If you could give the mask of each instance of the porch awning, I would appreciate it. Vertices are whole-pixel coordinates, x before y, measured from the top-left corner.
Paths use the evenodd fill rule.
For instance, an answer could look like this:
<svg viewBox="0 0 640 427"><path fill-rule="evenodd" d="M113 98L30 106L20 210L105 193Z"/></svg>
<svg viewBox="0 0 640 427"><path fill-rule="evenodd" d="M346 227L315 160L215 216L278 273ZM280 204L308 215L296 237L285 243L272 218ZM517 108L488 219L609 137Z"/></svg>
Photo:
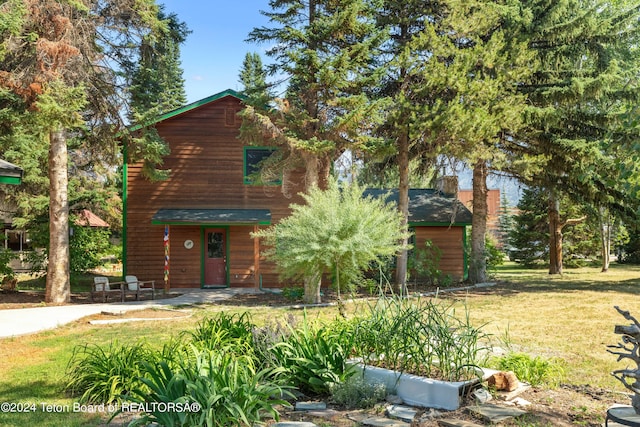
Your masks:
<svg viewBox="0 0 640 427"><path fill-rule="evenodd" d="M6 161L0 159L0 183L9 184L20 184L23 176L23 170L19 167L13 164Z"/></svg>
<svg viewBox="0 0 640 427"><path fill-rule="evenodd" d="M182 209L159 209L152 218L152 224L199 225L211 224L212 225L235 225L252 224L267 225L271 224L271 212L267 209L216 209L194 208L184 208Z"/></svg>

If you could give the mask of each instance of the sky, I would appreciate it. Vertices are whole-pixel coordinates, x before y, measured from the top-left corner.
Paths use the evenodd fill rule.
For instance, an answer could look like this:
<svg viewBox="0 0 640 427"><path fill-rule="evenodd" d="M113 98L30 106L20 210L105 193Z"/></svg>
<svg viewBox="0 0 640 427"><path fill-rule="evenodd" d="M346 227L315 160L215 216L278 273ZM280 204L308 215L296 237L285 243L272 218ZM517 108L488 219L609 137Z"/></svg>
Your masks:
<svg viewBox="0 0 640 427"><path fill-rule="evenodd" d="M164 4L166 13L175 13L181 21L185 22L192 32L181 47L181 55L183 74L188 103L191 103L228 89L241 90L242 86L239 82L238 77L246 52L259 52L262 56L263 62L269 62L264 53L266 46L244 42L253 27L270 26L268 19L260 14L260 10L269 10L268 0L158 0L158 4Z"/></svg>

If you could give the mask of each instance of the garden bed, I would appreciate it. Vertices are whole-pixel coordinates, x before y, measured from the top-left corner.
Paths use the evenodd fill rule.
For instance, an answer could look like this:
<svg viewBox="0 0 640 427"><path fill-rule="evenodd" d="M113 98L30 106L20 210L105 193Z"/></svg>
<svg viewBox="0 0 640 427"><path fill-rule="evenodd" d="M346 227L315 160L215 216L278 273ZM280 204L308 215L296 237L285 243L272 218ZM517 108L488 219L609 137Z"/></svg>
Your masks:
<svg viewBox="0 0 640 427"><path fill-rule="evenodd" d="M354 367L358 375L362 375L365 381L373 384L377 383L385 385L386 389L403 399L405 403L414 406L450 410L455 410L459 409L463 397L472 389L480 384L481 379L485 379L495 371L481 370L477 378L464 381L447 381L400 372L376 366L366 365L357 360L351 360L349 365Z"/></svg>

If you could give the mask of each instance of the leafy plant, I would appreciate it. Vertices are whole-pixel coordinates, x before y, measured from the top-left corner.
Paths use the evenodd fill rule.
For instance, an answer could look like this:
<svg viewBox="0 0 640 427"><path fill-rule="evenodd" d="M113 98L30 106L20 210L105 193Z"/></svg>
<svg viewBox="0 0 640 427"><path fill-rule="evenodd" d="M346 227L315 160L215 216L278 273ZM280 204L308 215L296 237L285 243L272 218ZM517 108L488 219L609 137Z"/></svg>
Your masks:
<svg viewBox="0 0 640 427"><path fill-rule="evenodd" d="M350 338L345 329L335 328L338 324L320 327L310 324L305 315L304 321L300 328L291 328L288 336L272 347L271 351L280 367L284 368L286 378L288 382L304 391L319 394L328 394L331 384L342 382L353 373L346 363L349 358L350 347Z"/></svg>
<svg viewBox="0 0 640 427"><path fill-rule="evenodd" d="M347 408L347 409L368 408L372 407L378 402L384 400L387 394L386 385L377 383L366 383L361 376L351 376L345 382L333 384L330 388L331 396L334 402Z"/></svg>
<svg viewBox="0 0 640 427"><path fill-rule="evenodd" d="M229 314L224 312L220 312L214 317L209 317L205 318L199 322L194 330L184 333L196 347L200 348L213 349L225 347L232 343L239 346L248 345L252 343L254 326L248 312Z"/></svg>
<svg viewBox="0 0 640 427"><path fill-rule="evenodd" d="M0 287L6 283L11 281L15 279L15 273L13 269L10 265L11 260L15 259L15 254L10 250L0 248Z"/></svg>
<svg viewBox="0 0 640 427"><path fill-rule="evenodd" d="M561 360L556 358L547 359L540 356L533 357L527 353L512 352L498 359L496 365L500 369L506 371L513 371L519 379L528 383L533 386L546 385L556 387L561 383L564 378L564 370Z"/></svg>
<svg viewBox="0 0 640 427"><path fill-rule="evenodd" d="M275 381L283 369L257 369L254 358L250 355L239 355L224 348L213 350L202 350L192 347L193 357L188 359L177 369L171 369L164 360L154 364L144 364L144 370L147 377L141 380L148 387L135 390L131 401L146 405L146 414L131 425L146 425L152 421L164 426L219 426L240 425L253 426L265 416L280 418L275 405L289 405L282 397L292 397L288 389ZM170 411L166 408L176 408L181 410Z"/></svg>
<svg viewBox="0 0 640 427"><path fill-rule="evenodd" d="M70 226L73 232L69 240L70 262L70 271L76 273L82 273L94 268L100 266L102 262L101 257L110 247L109 237L111 232L107 229L94 227L75 226L75 216L72 216Z"/></svg>
<svg viewBox="0 0 640 427"><path fill-rule="evenodd" d="M282 295L289 300L298 300L302 298L304 294L304 288L302 287L296 287L298 286L293 287L289 286L290 287L284 287L282 290Z"/></svg>
<svg viewBox="0 0 640 427"><path fill-rule="evenodd" d="M387 204L383 198L363 197L363 190L356 185L342 186L332 180L326 192L314 187L308 194L303 195L306 203L302 205L291 205L292 214L274 226L251 234L255 238L264 238L269 248L263 253L267 258L275 262L282 279L305 280L305 303L320 303L320 282L323 274L331 274L338 294L358 282L362 276L362 272L371 268L372 264L396 254L404 234L400 216L393 204Z"/></svg>
<svg viewBox="0 0 640 427"><path fill-rule="evenodd" d="M414 282L417 282L418 278L426 278L430 284L439 284L442 273L439 266L442 255L442 251L430 240L426 240L424 243L424 247L415 248L410 254L408 261L408 268L414 278Z"/></svg>
<svg viewBox="0 0 640 427"><path fill-rule="evenodd" d="M135 388L140 388L141 384L139 379L142 375L141 367L143 363L154 359L154 354L143 342L129 345L120 345L115 341L105 348L95 345L87 345L75 347L67 368L67 374L69 379L65 389L74 395L80 394L80 402L103 403L111 403L120 401L122 397L127 395Z"/></svg>

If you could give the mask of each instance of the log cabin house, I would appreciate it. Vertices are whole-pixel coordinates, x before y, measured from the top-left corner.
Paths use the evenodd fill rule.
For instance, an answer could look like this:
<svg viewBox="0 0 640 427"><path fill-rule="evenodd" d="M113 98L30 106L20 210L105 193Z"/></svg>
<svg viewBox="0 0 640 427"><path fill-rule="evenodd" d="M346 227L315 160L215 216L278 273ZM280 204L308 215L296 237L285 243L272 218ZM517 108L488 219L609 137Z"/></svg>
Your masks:
<svg viewBox="0 0 640 427"><path fill-rule="evenodd" d="M303 174L293 174L280 181L265 185L254 182L257 164L274 150L259 143L249 146L238 139L241 120L236 114L243 108L241 95L230 89L165 114L158 118L154 125L159 134L169 144L171 152L165 159L163 167L171 171L166 181L152 182L141 176L142 164L128 164L125 157L123 184L124 203L123 238L123 273L165 284L165 288L266 287L281 287L274 265L267 263L261 256L260 241L249 236L252 231L277 222L290 213L289 204L303 202L298 194L303 188L301 181ZM417 245L430 238L443 252L440 269L459 280L466 277L466 262L464 254L465 227L471 223L470 212L454 198L444 197L434 190L412 190L410 224L415 230Z"/></svg>

